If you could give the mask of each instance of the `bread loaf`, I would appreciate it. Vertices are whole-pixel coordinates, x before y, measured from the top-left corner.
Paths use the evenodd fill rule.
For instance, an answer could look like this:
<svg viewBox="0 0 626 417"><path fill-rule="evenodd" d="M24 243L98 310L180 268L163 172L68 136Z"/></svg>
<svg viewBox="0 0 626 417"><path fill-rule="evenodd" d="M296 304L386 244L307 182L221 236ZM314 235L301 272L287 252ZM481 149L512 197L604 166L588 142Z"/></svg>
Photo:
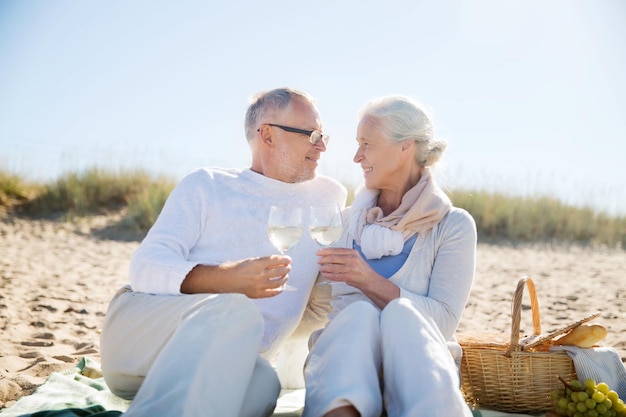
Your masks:
<svg viewBox="0 0 626 417"><path fill-rule="evenodd" d="M589 348L597 344L601 340L605 338L608 332L606 328L603 325L595 323L583 323L573 329L568 333L555 341L555 344L562 345L571 345L583 348Z"/></svg>

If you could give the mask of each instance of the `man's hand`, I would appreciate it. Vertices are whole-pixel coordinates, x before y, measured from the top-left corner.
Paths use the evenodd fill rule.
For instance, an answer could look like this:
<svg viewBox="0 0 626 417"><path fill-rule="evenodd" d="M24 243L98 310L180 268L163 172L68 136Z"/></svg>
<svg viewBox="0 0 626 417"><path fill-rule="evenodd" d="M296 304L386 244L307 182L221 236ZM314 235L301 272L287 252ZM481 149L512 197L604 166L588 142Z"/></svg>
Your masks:
<svg viewBox="0 0 626 417"><path fill-rule="evenodd" d="M191 270L181 285L181 292L190 294L195 293L239 293L244 294L251 298L265 298L274 296L282 292L282 286L286 283L288 274L291 269L291 258L284 255L272 255L267 257L249 258L234 262L229 262L219 265L198 265Z"/></svg>
<svg viewBox="0 0 626 417"><path fill-rule="evenodd" d="M291 258L284 255L273 255L266 257L248 259L225 265L232 268L232 284L236 286L233 291L227 292L238 292L246 295L251 298L264 298L274 296L281 293L283 285L287 282L288 274L291 269Z"/></svg>

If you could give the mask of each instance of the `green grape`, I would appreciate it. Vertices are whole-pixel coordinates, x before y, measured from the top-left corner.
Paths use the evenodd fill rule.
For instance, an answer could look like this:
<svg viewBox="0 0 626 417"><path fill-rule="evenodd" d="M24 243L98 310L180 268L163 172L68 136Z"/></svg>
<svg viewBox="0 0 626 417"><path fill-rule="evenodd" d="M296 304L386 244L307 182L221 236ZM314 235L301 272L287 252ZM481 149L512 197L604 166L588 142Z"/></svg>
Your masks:
<svg viewBox="0 0 626 417"><path fill-rule="evenodd" d="M585 401L585 403L586 407L590 410L592 410L596 408L597 403L591 398L590 398Z"/></svg>
<svg viewBox="0 0 626 417"><path fill-rule="evenodd" d="M575 380L568 382L559 377L564 386L562 389L554 390L550 393L550 397L553 401L555 413L561 416L576 417L626 417L626 405L623 399L619 399L619 394L603 382L596 383L594 379L586 379L583 383Z"/></svg>
<svg viewBox="0 0 626 417"><path fill-rule="evenodd" d="M608 390L610 391L606 394L607 397L613 404L615 407L615 404L619 398L618 393L612 390Z"/></svg>
<svg viewBox="0 0 626 417"><path fill-rule="evenodd" d="M592 396L593 400L597 402L595 403L603 403L606 398L604 394L602 392L598 391L596 391Z"/></svg>
<svg viewBox="0 0 626 417"><path fill-rule="evenodd" d="M560 408L565 409L567 409L569 402L566 398L561 398L558 402L557 406Z"/></svg>
<svg viewBox="0 0 626 417"><path fill-rule="evenodd" d="M589 378L585 380L584 384L585 388L595 390L596 386L596 382L594 379L590 378Z"/></svg>

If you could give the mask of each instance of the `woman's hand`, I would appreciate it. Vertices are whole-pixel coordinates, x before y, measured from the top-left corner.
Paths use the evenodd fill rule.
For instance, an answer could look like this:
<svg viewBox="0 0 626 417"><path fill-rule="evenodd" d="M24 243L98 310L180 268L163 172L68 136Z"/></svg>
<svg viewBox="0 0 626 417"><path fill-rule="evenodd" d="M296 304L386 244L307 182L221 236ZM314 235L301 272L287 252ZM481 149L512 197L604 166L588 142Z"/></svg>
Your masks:
<svg viewBox="0 0 626 417"><path fill-rule="evenodd" d="M373 277L378 275L367 263L356 250L344 248L324 248L315 253L318 255L318 263L320 266L320 271L325 279L332 281L341 281L357 288L361 288L366 287Z"/></svg>
<svg viewBox="0 0 626 417"><path fill-rule="evenodd" d="M356 250L344 248L324 248L317 252L320 271L326 280L338 282L343 282L359 289L375 303L378 307L383 308L390 301L400 296L400 288L372 269L369 265Z"/></svg>

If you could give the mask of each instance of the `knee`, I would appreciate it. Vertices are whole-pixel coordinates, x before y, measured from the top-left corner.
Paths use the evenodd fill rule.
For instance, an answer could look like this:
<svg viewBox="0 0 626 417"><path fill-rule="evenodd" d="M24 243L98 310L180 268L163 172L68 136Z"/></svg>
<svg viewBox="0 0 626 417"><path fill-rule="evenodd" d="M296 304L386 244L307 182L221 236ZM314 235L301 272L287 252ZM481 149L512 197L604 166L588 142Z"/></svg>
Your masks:
<svg viewBox="0 0 626 417"><path fill-rule="evenodd" d="M381 322L392 321L397 319L408 314L422 316L417 309L414 308L409 300L404 298L396 298L388 303L381 312Z"/></svg>
<svg viewBox="0 0 626 417"><path fill-rule="evenodd" d="M369 302L363 301L358 301L349 305L340 312L337 317L341 320L348 321L352 325L359 325L359 322L365 326L369 326L373 323L378 323L380 319L380 310Z"/></svg>
<svg viewBox="0 0 626 417"><path fill-rule="evenodd" d="M422 313L409 299L398 298L388 304L381 313L380 326L383 339L388 340L401 339L405 338L407 332L421 336L415 338L415 343L428 343L427 341L431 339L443 344L447 343L446 342L439 328L434 320L430 315Z"/></svg>
<svg viewBox="0 0 626 417"><path fill-rule="evenodd" d="M196 301L191 304L181 317L181 321L195 320L196 319L206 323L206 320L214 320L219 317L221 317L228 322L237 320L258 327L264 327L263 318L259 310L252 300L242 294L229 293L227 294L198 295Z"/></svg>

